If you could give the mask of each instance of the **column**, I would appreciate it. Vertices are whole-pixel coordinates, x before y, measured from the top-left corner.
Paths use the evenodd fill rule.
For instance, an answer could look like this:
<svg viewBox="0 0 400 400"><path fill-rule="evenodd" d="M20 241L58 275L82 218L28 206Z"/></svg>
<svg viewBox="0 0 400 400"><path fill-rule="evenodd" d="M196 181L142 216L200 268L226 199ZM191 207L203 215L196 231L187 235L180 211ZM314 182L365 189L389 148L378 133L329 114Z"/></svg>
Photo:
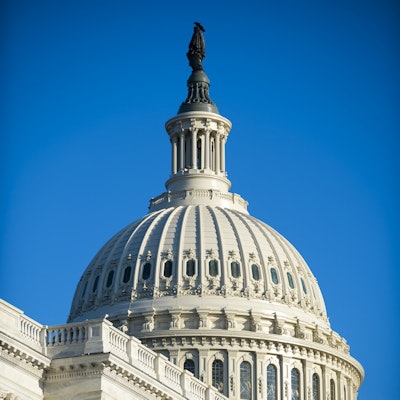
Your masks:
<svg viewBox="0 0 400 400"><path fill-rule="evenodd" d="M180 161L179 170L183 171L185 163L184 157L185 151L185 136L184 131L181 131L180 136L180 150L179 148L180 154Z"/></svg>
<svg viewBox="0 0 400 400"><path fill-rule="evenodd" d="M218 175L220 171L220 135L217 131L215 137L215 153L216 151L215 160L215 171Z"/></svg>
<svg viewBox="0 0 400 400"><path fill-rule="evenodd" d="M191 162L191 166L193 169L197 169L197 129L193 128L192 129L191 139L192 145L192 149L191 153L192 158Z"/></svg>
<svg viewBox="0 0 400 400"><path fill-rule="evenodd" d="M175 136L173 136L172 141L172 174L176 174L177 172L177 137Z"/></svg>
<svg viewBox="0 0 400 400"><path fill-rule="evenodd" d="M226 171L225 166L225 150L226 136L222 136L220 137L221 151L220 156L221 160L220 169L223 173L224 172Z"/></svg>
<svg viewBox="0 0 400 400"><path fill-rule="evenodd" d="M204 147L205 161L205 169L209 169L210 167L210 131L208 128L205 132L205 143Z"/></svg>

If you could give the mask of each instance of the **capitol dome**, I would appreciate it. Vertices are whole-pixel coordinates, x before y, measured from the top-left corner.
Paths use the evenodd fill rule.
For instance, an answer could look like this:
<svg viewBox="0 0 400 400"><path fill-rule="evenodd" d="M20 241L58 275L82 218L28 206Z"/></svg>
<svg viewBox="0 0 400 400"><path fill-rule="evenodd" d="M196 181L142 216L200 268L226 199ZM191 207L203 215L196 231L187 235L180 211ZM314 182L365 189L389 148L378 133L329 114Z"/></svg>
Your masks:
<svg viewBox="0 0 400 400"><path fill-rule="evenodd" d="M171 146L171 168L165 192L150 200L149 213L121 230L104 245L91 262L80 279L72 303L69 322L78 322L103 317L129 335L137 337L147 346L193 374L231 399L306 399L336 398L336 390L346 400L355 399L364 374L361 365L351 356L345 339L331 329L322 295L316 279L300 254L285 238L268 225L249 214L246 201L239 195L231 192L225 166L225 145L232 126L229 120L220 115L209 94L210 82L201 65L204 56L201 29L197 26L189 48L188 58L193 71L187 82L188 96L181 105L176 116L165 123Z"/></svg>
<svg viewBox="0 0 400 400"><path fill-rule="evenodd" d="M231 308L249 317L246 325L250 326L251 315L280 315L313 324L328 326L323 298L315 278L299 253L287 240L269 226L245 212L227 207L192 204L165 208L150 213L122 230L107 242L89 265L78 287L71 314L70 320L82 320L101 317L107 314L110 321L125 320L128 315L146 312L153 308L167 312L172 312L177 309L190 313L195 311L199 306L222 311Z"/></svg>

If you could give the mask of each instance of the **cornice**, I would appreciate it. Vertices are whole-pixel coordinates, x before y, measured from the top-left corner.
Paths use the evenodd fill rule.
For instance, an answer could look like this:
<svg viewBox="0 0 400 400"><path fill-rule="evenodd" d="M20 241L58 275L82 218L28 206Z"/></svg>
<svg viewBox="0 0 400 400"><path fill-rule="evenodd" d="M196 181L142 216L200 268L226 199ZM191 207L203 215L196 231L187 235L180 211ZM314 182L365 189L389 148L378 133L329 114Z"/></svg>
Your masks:
<svg viewBox="0 0 400 400"><path fill-rule="evenodd" d="M35 357L32 353L22 350L20 346L16 347L0 339L0 358L34 375L35 377L42 378L44 372L50 363L50 360L46 363L39 359Z"/></svg>
<svg viewBox="0 0 400 400"><path fill-rule="evenodd" d="M352 357L326 345L297 338L267 334L258 335L253 333L246 332L246 337L242 337L244 332L229 332L229 336L225 333L209 332L197 331L193 331L181 336L176 337L176 332L166 332L159 336L149 333L138 336L144 344L154 351L167 350L172 350L191 347L199 349L220 351L223 350L227 351L231 350L253 352L265 352L266 354L277 355L310 361L316 364L319 364L340 370L351 376L353 380L359 387L363 381L364 375L364 370L360 363Z"/></svg>

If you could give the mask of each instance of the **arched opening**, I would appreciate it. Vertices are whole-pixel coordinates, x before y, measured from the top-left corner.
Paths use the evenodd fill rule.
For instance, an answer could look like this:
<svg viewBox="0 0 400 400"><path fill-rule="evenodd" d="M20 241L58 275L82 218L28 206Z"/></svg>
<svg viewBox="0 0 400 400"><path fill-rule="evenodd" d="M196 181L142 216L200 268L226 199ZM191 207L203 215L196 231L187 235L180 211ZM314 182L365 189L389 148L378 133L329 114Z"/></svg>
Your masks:
<svg viewBox="0 0 400 400"><path fill-rule="evenodd" d="M240 365L240 400L251 400L252 385L251 384L251 366L249 362L245 361L243 361Z"/></svg>
<svg viewBox="0 0 400 400"><path fill-rule="evenodd" d="M266 386L267 396L267 400L278 400L277 395L277 369L275 365L271 364L269 364L267 368L267 382Z"/></svg>

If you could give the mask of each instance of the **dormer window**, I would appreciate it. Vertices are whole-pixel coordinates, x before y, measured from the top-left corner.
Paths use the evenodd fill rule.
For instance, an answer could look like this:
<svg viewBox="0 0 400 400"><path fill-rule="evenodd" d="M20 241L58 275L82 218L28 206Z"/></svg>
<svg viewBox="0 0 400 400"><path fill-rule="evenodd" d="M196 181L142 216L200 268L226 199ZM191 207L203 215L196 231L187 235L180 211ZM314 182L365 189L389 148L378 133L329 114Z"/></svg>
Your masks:
<svg viewBox="0 0 400 400"><path fill-rule="evenodd" d="M218 261L213 259L209 261L209 275L214 277L218 275Z"/></svg>
<svg viewBox="0 0 400 400"><path fill-rule="evenodd" d="M279 281L276 269L275 268L271 268L270 270L272 282L275 284L278 284L279 282Z"/></svg>
<svg viewBox="0 0 400 400"><path fill-rule="evenodd" d="M194 276L195 274L195 260L191 259L186 262L186 275L189 276Z"/></svg>
<svg viewBox="0 0 400 400"><path fill-rule="evenodd" d="M106 287L108 288L112 285L114 274L114 270L111 270L108 274L107 280L106 283Z"/></svg>
<svg viewBox="0 0 400 400"><path fill-rule="evenodd" d="M95 293L97 289L99 280L99 276L97 276L94 281L92 289L92 292Z"/></svg>
<svg viewBox="0 0 400 400"><path fill-rule="evenodd" d="M149 279L149 278L151 274L151 264L148 262L144 264L142 274L142 279L145 280Z"/></svg>
<svg viewBox="0 0 400 400"><path fill-rule="evenodd" d="M289 285L291 289L294 289L295 288L293 278L290 272L287 272L287 276Z"/></svg>
<svg viewBox="0 0 400 400"><path fill-rule="evenodd" d="M256 281L259 281L260 279L260 275L259 266L256 264L252 264L251 267L252 274L252 278Z"/></svg>
<svg viewBox="0 0 400 400"><path fill-rule="evenodd" d="M238 262L234 261L232 262L231 263L231 274L233 278L239 278L241 274L240 269L240 264Z"/></svg>
<svg viewBox="0 0 400 400"><path fill-rule="evenodd" d="M172 262L171 260L167 260L164 264L164 269L163 276L166 278L168 278L172 276Z"/></svg>
<svg viewBox="0 0 400 400"><path fill-rule="evenodd" d="M127 266L124 271L123 279L123 283L127 283L130 279L131 271L132 270L131 266Z"/></svg>

